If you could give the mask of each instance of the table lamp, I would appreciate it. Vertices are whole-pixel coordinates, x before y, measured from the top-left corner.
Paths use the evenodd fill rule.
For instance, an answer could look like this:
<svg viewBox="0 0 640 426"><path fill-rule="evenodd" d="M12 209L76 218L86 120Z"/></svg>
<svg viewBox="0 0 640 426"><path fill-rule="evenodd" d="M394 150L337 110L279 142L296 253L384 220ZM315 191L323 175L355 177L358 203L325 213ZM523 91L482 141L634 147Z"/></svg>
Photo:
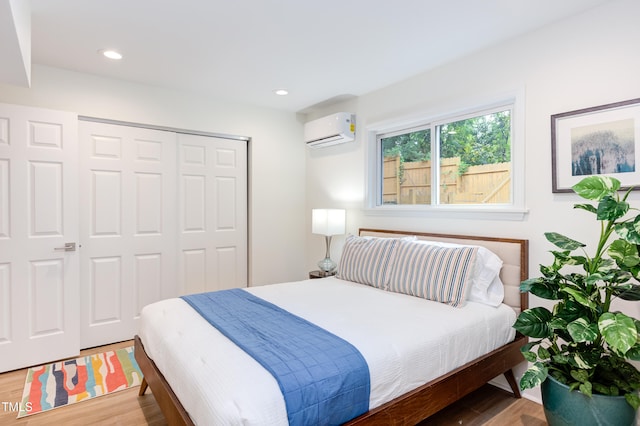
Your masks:
<svg viewBox="0 0 640 426"><path fill-rule="evenodd" d="M346 217L346 211L343 209L312 209L312 233L317 234L324 235L326 244L326 254L324 259L318 262L319 268L325 272L331 272L335 269L337 265L330 257L330 251L331 239L333 235L341 235L345 233Z"/></svg>

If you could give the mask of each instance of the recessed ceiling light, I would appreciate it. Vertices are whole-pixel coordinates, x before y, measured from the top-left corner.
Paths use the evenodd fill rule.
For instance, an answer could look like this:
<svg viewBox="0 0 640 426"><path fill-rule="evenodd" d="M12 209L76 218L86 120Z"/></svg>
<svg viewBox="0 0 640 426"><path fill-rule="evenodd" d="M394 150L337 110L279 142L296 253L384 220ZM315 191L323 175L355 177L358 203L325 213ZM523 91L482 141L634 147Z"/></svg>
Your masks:
<svg viewBox="0 0 640 426"><path fill-rule="evenodd" d="M122 54L115 50L111 49L102 49L97 52L110 59L119 60L123 58Z"/></svg>
<svg viewBox="0 0 640 426"><path fill-rule="evenodd" d="M273 91L275 94L280 96L284 96L289 94L288 90L284 89L277 89Z"/></svg>

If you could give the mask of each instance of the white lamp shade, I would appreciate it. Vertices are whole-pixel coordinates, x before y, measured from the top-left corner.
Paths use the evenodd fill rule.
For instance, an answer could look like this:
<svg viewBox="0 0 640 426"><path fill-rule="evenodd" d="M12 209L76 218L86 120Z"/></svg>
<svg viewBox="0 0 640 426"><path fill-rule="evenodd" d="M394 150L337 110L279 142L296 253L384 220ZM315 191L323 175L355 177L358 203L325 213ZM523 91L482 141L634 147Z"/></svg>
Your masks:
<svg viewBox="0 0 640 426"><path fill-rule="evenodd" d="M346 225L346 211L343 209L312 209L312 233L328 236L344 234Z"/></svg>

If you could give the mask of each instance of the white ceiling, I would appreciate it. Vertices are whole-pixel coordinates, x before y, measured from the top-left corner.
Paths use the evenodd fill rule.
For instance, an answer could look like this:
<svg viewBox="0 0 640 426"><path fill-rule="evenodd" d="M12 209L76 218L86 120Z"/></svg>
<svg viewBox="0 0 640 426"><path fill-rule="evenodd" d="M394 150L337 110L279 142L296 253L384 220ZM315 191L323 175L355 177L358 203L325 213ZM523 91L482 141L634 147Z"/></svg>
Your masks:
<svg viewBox="0 0 640 426"><path fill-rule="evenodd" d="M32 63L45 65L170 88L196 92L219 99L300 112L332 99L364 94L389 85L469 53L590 9L609 0L322 0L31 0L32 18ZM119 49L125 58L118 62L109 61L96 53L103 48ZM285 87L291 92L285 97L273 95L273 89Z"/></svg>

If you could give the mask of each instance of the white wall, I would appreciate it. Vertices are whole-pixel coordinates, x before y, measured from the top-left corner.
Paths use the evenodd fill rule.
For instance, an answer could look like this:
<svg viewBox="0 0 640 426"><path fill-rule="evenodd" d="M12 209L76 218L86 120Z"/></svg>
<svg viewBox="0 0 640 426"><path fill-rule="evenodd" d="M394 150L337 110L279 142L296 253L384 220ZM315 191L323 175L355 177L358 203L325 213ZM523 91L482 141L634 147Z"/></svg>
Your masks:
<svg viewBox="0 0 640 426"><path fill-rule="evenodd" d="M640 3L636 0L620 0L611 2L580 16L556 23L541 30L499 45L349 102L336 105L313 114L313 118L337 111L349 111L357 114L358 134L356 143L307 154L307 217L313 207L348 208L348 232L355 233L359 227L412 230L525 238L530 240L530 276L537 276L539 264L551 260L548 250L552 248L541 235L546 231L558 231L589 244L595 240L593 215L571 209L578 199L574 194L552 194L551 189L550 115L640 97L640 56L638 48L640 44ZM407 116L422 111L444 111L453 106L472 106L476 99L491 98L520 89L525 89L525 141L526 157L526 202L529 212L524 221L460 220L439 218L367 216L363 211L365 191L365 128L369 124ZM322 237L310 234L308 225L308 267L312 268L323 255ZM334 237L333 258L338 259L344 237ZM640 312L636 304L625 308L638 316ZM370 58L372 66L380 64L382 58ZM638 202L640 194L634 192L633 199ZM527 395L537 398L535 390ZM534 298L533 305L542 303Z"/></svg>
<svg viewBox="0 0 640 426"><path fill-rule="evenodd" d="M205 96L176 91L35 65L32 70L32 88L4 85L0 85L0 102L71 111L79 115L178 128L251 137L250 148L250 217L249 222L250 242L250 284L255 285L301 279L305 277L305 185L304 147L301 142L302 128L294 113L219 102Z"/></svg>

